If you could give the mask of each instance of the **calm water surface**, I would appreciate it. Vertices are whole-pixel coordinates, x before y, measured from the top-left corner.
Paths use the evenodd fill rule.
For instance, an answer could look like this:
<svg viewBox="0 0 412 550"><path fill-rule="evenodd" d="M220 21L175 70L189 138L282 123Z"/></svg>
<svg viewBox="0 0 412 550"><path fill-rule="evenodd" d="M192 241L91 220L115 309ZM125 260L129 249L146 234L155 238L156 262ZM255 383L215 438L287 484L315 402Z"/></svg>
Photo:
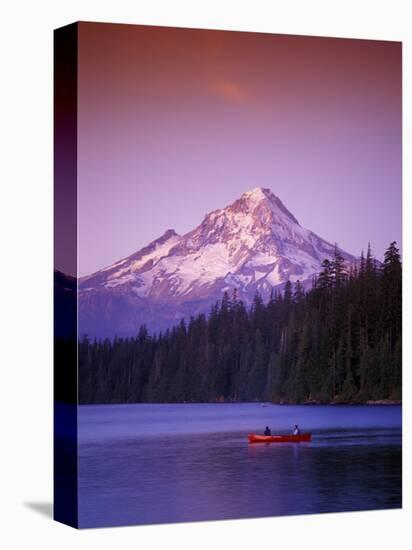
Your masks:
<svg viewBox="0 0 412 550"><path fill-rule="evenodd" d="M401 408L396 406L285 406L253 404L204 404L150 405L124 405L81 406L79 416L79 527L91 527L256 517L394 508L401 508ZM247 444L248 432L261 432L268 424L274 433L290 432L295 422L314 435L311 443L289 444Z"/></svg>

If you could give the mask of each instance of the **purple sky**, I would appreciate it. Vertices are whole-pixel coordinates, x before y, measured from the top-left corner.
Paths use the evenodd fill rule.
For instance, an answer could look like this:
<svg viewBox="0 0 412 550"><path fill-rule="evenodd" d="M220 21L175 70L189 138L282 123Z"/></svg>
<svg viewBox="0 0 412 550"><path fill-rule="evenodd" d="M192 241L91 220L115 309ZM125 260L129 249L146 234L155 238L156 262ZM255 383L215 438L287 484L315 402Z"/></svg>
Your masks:
<svg viewBox="0 0 412 550"><path fill-rule="evenodd" d="M378 259L390 241L401 240L401 43L335 39L84 23L79 29L79 275L86 275L136 251L171 227L181 234L199 225L206 212L226 206L246 191L257 186L270 187L303 226L356 255L371 242Z"/></svg>

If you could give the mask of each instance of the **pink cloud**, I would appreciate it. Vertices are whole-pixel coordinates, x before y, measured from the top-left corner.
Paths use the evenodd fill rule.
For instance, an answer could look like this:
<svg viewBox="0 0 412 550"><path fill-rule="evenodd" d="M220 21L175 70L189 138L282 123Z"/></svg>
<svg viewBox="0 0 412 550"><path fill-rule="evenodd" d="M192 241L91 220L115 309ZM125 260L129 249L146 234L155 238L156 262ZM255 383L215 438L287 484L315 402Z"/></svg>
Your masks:
<svg viewBox="0 0 412 550"><path fill-rule="evenodd" d="M215 93L221 97L226 101L230 103L243 104L250 103L252 99L252 96L249 90L244 86L236 82L225 79L221 79L214 82L212 88Z"/></svg>

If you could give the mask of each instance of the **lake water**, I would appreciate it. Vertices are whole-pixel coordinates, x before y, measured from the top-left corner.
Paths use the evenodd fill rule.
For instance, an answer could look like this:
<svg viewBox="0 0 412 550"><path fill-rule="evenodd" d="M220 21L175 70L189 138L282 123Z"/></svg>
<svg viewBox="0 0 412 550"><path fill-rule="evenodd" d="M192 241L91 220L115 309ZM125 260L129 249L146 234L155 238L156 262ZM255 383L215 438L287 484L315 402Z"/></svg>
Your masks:
<svg viewBox="0 0 412 550"><path fill-rule="evenodd" d="M79 414L79 527L92 527L196 521L395 508L401 507L401 406L287 406L252 404L170 404L159 405L133 404L122 405L80 406ZM312 443L248 444L246 435L250 432L261 433L268 424L274 433L289 433L296 422L303 431L312 432Z"/></svg>

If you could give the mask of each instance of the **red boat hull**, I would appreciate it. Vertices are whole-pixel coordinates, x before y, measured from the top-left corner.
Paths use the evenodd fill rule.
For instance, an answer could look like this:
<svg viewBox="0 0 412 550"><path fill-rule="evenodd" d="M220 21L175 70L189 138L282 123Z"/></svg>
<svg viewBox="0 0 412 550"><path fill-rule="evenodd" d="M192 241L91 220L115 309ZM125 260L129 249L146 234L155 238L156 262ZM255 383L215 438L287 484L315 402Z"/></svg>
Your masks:
<svg viewBox="0 0 412 550"><path fill-rule="evenodd" d="M306 432L305 434L293 435L275 435L267 436L255 434L248 434L249 443L274 443L297 442L306 442L311 441L311 434Z"/></svg>

